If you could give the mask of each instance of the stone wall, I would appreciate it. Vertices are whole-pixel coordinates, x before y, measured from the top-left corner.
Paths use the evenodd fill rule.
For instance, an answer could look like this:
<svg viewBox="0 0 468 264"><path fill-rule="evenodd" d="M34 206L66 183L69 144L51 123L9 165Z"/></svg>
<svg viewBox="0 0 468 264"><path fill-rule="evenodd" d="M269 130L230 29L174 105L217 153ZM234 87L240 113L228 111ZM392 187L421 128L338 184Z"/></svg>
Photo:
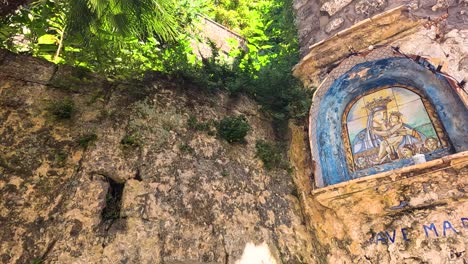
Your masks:
<svg viewBox="0 0 468 264"><path fill-rule="evenodd" d="M466 196L468 179L468 152L421 165L394 171L390 173L362 181L349 182L345 185L315 191L307 199L309 204L317 203L314 207L310 205L306 211L314 222L321 221L328 223L319 227L318 235L324 243L329 245L330 252L329 263L463 263L468 259L466 253L468 245L468 201Z"/></svg>
<svg viewBox="0 0 468 264"><path fill-rule="evenodd" d="M305 224L296 188L290 175L284 170L266 171L255 155L255 143L257 139L275 140L269 119L260 114L258 106L245 97L231 98L224 94L205 94L191 84L150 73L145 80L122 83L110 83L83 70L54 65L39 59L0 51L0 223L0 263L139 263L248 263L264 261L268 263L315 263L319 257L315 252L313 235ZM206 124L229 115L244 114L253 130L247 135L245 144L229 144L213 135L213 131L199 128L193 123ZM68 111L66 105L71 105L73 111Z"/></svg>
<svg viewBox="0 0 468 264"><path fill-rule="evenodd" d="M412 16L420 18L430 17L434 21L448 13L448 16L443 23L444 30L461 29L466 29L468 25L468 1L464 0L358 0L294 0L294 7L296 14L301 52L303 56L307 54L311 45L325 39L329 38L338 32L354 25L363 20L401 5L405 5L410 8ZM354 43L351 42L346 45L353 47Z"/></svg>
<svg viewBox="0 0 468 264"><path fill-rule="evenodd" d="M200 22L201 22L198 26L196 35L202 36L201 40L193 39L191 40L191 44L194 49L196 55L200 58L208 58L212 56L212 43L220 51L220 55L227 60L231 60L228 55L232 50L237 49L247 49L247 40L235 32L212 20L206 17L200 16Z"/></svg>
<svg viewBox="0 0 468 264"><path fill-rule="evenodd" d="M306 222L315 240L314 248L324 263L467 263L468 233L467 224L468 198L467 194L468 156L467 150L425 163L369 176L321 188L311 187L310 179L316 177L318 154L310 154L307 132L291 123L292 137L290 155L295 170L294 179L300 195ZM320 87L332 84L352 68L363 63L380 59L379 50L389 49L391 57L400 54L413 58L420 56L427 60L455 83L460 82L468 76L466 61L468 42L467 1L334 1L303 0L294 2L297 15L301 51L303 58L293 70L294 75L302 80L307 87L318 88L314 96L313 105L324 94ZM324 107L323 112L329 112L340 105L341 98L334 98L335 104ZM467 93L460 88L456 91L467 108ZM457 125L464 128L462 119ZM340 155L339 150L332 153ZM311 123L315 120L311 115ZM351 86L349 92L354 92Z"/></svg>
<svg viewBox="0 0 468 264"><path fill-rule="evenodd" d="M255 155L256 139L275 140L269 119L260 114L258 105L244 97L230 98L224 94L205 94L190 84L152 73L143 81L110 83L83 70L54 65L42 60L0 51L0 206L0 263L28 263L41 260L45 263L259 263L393 263L463 263L467 261L468 157L466 152L425 163L320 189L313 187L313 163L304 126L291 123L289 155L293 171L290 176L285 170L266 171ZM205 123L238 113L245 115L253 129L248 135L246 144L230 144L213 136L213 132L194 128L193 122ZM56 102L75 102L70 119L59 119L51 113Z"/></svg>

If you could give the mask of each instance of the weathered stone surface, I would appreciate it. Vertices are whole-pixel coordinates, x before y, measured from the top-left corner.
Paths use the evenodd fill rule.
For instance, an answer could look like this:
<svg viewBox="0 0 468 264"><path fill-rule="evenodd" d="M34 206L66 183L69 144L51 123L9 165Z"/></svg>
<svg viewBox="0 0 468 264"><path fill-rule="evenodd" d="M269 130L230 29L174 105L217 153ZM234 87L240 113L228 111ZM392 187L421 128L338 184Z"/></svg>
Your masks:
<svg viewBox="0 0 468 264"><path fill-rule="evenodd" d="M103 77L92 73L88 70L84 68L77 68L66 65L58 65L55 73L49 83L52 86L66 91L70 91L74 93L91 93L96 91L100 91L105 92L106 87L110 86Z"/></svg>
<svg viewBox="0 0 468 264"><path fill-rule="evenodd" d="M440 9L446 9L450 6L455 5L457 4L457 0L437 0L437 3L431 8L434 12L439 10Z"/></svg>
<svg viewBox="0 0 468 264"><path fill-rule="evenodd" d="M0 49L0 61L2 61L3 60L5 56L7 56L8 53L10 53L6 50L2 49L1 51Z"/></svg>
<svg viewBox="0 0 468 264"><path fill-rule="evenodd" d="M307 20L312 17L316 19L324 15L330 16L330 20L340 17L345 18L345 22L342 26L343 29L349 28L374 15L388 11L400 6L406 6L411 12L411 16L421 19L425 19L429 18L432 22L445 13L449 14L448 18L444 22L449 29L465 29L468 22L468 14L466 10L468 3L464 0L407 0L403 1L399 0L331 0L310 0L306 1L302 0L294 0L294 5L296 13L296 18L298 30L301 56L307 56L310 46L330 37L323 26L319 28L314 28L313 32L306 34L301 32L309 30L310 25L302 22Z"/></svg>
<svg viewBox="0 0 468 264"><path fill-rule="evenodd" d="M314 35L317 30L319 30L320 26L320 20L317 19L313 17L310 17L305 20L300 22L301 25L303 25L307 24L309 26L298 32L300 36L305 36L307 37L301 39L306 40L310 39L306 36L309 36ZM304 44L302 44L306 46L308 45Z"/></svg>
<svg viewBox="0 0 468 264"><path fill-rule="evenodd" d="M68 75L65 68L52 80L53 86L23 81L21 74L0 78L0 215L0 263L30 263L34 260L42 260L46 263L234 263L255 259L272 263L315 263L312 235L304 223L296 190L291 178L286 170L266 171L255 155L255 142L259 139L274 140L270 120L261 114L258 106L246 97L231 98L224 94L206 96L194 87L187 88L160 78L146 83L139 82L114 84L110 87L87 75ZM207 132L192 128L187 124L191 116L199 122L212 122L226 116L244 114L252 128L246 139L247 143L231 145ZM68 96L74 100L76 111L70 120L56 121L47 109L50 103ZM21 71L11 67L26 67L30 60L9 58L9 72ZM79 144L84 135L95 134L97 139L85 148ZM138 144L122 144L122 138L132 135ZM46 64L36 69L48 76L51 65ZM43 81L49 81L37 71L36 76Z"/></svg>
<svg viewBox="0 0 468 264"><path fill-rule="evenodd" d="M317 86L321 81L328 66L335 64L344 58L349 54L349 48L351 44L353 49L357 51L363 51L367 50L369 46L374 46L380 44L390 44L393 46L399 46L405 54L411 54L420 55L425 57L438 58L433 64L438 64L443 63L443 71L448 73L459 81L463 80L468 74L463 68L462 58L464 58L468 52L466 43L468 34L466 29L450 29L441 25L435 26L423 20L415 20L404 14L393 11L389 13L376 16L371 19L362 22L354 27L341 32L327 40L313 45L309 51L309 55L303 58L300 63L296 65L293 72L295 76L300 78L307 86Z"/></svg>
<svg viewBox="0 0 468 264"><path fill-rule="evenodd" d="M195 52L195 54L200 54L202 58L207 58L212 56L212 50L211 46L205 43L211 42L221 51L228 53L233 49L246 49L246 39L240 35L228 28L206 17L201 17L200 22L197 29L198 33L195 33L203 37L205 41L200 43L198 42L192 42ZM236 46L232 46L233 44L232 42L230 45L228 40L236 40L237 43Z"/></svg>
<svg viewBox="0 0 468 264"><path fill-rule="evenodd" d="M458 67L458 70L461 71L468 72L468 56L466 56L464 57L460 60Z"/></svg>
<svg viewBox="0 0 468 264"><path fill-rule="evenodd" d="M345 7L350 4L353 0L329 0L322 4L320 10L326 12L331 16L332 16L343 9Z"/></svg>
<svg viewBox="0 0 468 264"><path fill-rule="evenodd" d="M344 23L344 19L340 17L340 18L333 19L333 20L328 23L325 27L325 32L327 33L331 33L331 32L336 30L340 28L343 24Z"/></svg>
<svg viewBox="0 0 468 264"><path fill-rule="evenodd" d="M453 160L461 165L451 167L448 159L444 165L432 164L439 170L427 169L418 174L417 169L413 168L410 174L394 172L375 181L369 180L363 182L349 183L342 189L344 196L340 195L330 199L334 192L318 191L314 197L327 208L331 208L337 222L341 223L344 233L334 231L332 237L342 240L350 239L351 243L342 248L354 262L362 260L364 256L373 262L381 261L387 263L400 263L412 258L418 258L421 262L438 263L450 263L450 261L462 261L468 240L464 231L465 226L463 219L468 208L465 191L456 187L466 185L468 173L467 163L468 159L466 155ZM425 230L424 226L430 226L433 222L437 232ZM397 180L398 184L386 183L391 177ZM385 233L383 242L379 240L381 232ZM341 250L336 250L335 256L342 254ZM333 239L327 231L326 239ZM406 233L407 241L402 233ZM403 227L408 230L402 232ZM405 253L400 253L403 248ZM445 166L445 170L439 168ZM453 225L453 229L447 227ZM334 190L340 191L339 187ZM426 173L431 170L435 172ZM390 233L388 237L385 232Z"/></svg>
<svg viewBox="0 0 468 264"><path fill-rule="evenodd" d="M3 56L2 62L0 66L0 78L12 77L19 78L26 81L41 83L47 83L52 77L55 71L56 66L50 63L43 59L38 58L34 58L30 56L20 55L18 56L11 53L3 51L3 55L1 55L0 53L0 60L2 56Z"/></svg>
<svg viewBox="0 0 468 264"><path fill-rule="evenodd" d="M358 14L363 14L367 16L372 15L379 11L383 10L387 4L387 0L359 0L355 5L355 12Z"/></svg>
<svg viewBox="0 0 468 264"><path fill-rule="evenodd" d="M394 42L392 45L399 46L402 51L407 54L413 54L431 58L434 65L442 65L442 71L447 73L459 81L462 80L468 76L468 67L466 67L466 59L468 52L468 29L460 30L455 29L448 31L442 32L443 41L436 41L430 37L435 33L435 29L433 27L429 29L423 27L415 33Z"/></svg>
<svg viewBox="0 0 468 264"><path fill-rule="evenodd" d="M307 3L307 0L296 0L298 1L294 1L293 6L294 9L297 10L298 10Z"/></svg>
<svg viewBox="0 0 468 264"><path fill-rule="evenodd" d="M321 81L321 77L326 70L328 66L332 65L345 58L349 55L351 46L356 51L366 49L372 45L389 43L409 34L418 28L424 21L412 18L408 13L406 7L402 7L387 12L361 22L353 27L340 32L325 41L317 43L310 47L308 55L301 60L293 69L293 74L302 80L305 85L309 87L313 86L317 87Z"/></svg>

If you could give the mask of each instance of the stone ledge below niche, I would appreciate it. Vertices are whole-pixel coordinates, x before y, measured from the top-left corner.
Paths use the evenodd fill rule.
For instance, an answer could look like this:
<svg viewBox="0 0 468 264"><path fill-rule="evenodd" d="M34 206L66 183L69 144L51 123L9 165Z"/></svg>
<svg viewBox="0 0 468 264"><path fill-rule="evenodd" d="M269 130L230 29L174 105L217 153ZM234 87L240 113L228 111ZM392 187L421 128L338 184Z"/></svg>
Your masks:
<svg viewBox="0 0 468 264"><path fill-rule="evenodd" d="M349 196L372 188L376 189L383 185L400 182L417 177L430 177L432 172L449 169L461 170L463 168L468 166L468 151L464 151L427 162L397 169L356 179L351 180L311 191L311 195L320 202L327 203L328 200L337 199L344 196Z"/></svg>

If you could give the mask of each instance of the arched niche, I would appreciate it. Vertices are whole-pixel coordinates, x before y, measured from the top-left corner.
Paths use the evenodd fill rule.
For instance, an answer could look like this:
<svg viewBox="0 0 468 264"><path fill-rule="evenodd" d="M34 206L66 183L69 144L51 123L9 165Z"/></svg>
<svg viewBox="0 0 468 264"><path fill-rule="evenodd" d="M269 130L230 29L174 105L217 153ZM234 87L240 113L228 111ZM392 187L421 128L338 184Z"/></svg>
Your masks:
<svg viewBox="0 0 468 264"><path fill-rule="evenodd" d="M373 107L386 107L387 123L391 111L398 112L403 126L411 133L411 129L417 131L412 136L416 139L419 132L421 140L413 145L413 154L422 153L427 161L447 155L451 153L464 151L468 149L467 128L468 112L465 105L444 76L432 70L428 69L427 64L420 64L407 57L391 57L378 60L363 62L352 67L346 72L334 80L326 90L321 92L320 98L315 98L311 109L310 136L312 155L316 163L315 176L317 186L322 187L414 164L414 160L407 155L406 159L401 152L405 144L395 143L397 156L392 159L382 160L384 156L380 156L380 160L374 159L370 166L357 166L359 157L363 156L363 151L370 151L379 158L378 152L382 150L377 142L367 142L374 148L358 149L359 145L352 141L365 129L378 128L372 125ZM416 104L419 110L420 117L425 116L424 124L433 127L425 131L427 135L415 128L422 123L413 116L408 116L411 107L416 108ZM361 114L361 125L356 125L350 130L349 122L353 121L347 118L362 107L367 109L365 114ZM404 94L419 103L407 104L406 99L397 102L396 97L389 96L396 91ZM431 143L424 140L431 137L437 138L437 148L431 151L425 151ZM394 133L395 128L387 133ZM372 159L371 154L365 158ZM406 138L410 140L409 133Z"/></svg>

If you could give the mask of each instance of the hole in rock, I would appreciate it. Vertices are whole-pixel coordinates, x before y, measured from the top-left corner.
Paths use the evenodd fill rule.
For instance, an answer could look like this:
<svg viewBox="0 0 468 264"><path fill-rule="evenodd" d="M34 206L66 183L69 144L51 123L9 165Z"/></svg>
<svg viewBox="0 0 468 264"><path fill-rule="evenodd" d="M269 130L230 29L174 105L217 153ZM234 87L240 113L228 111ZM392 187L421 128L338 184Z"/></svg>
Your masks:
<svg viewBox="0 0 468 264"><path fill-rule="evenodd" d="M137 169L137 171L134 179L141 182L143 180L141 176L140 169Z"/></svg>
<svg viewBox="0 0 468 264"><path fill-rule="evenodd" d="M102 219L105 220L117 219L120 217L120 213L122 200L122 195L124 187L124 183L119 183L109 178L107 178L109 183L109 188L106 197L106 206L103 210L102 215Z"/></svg>

